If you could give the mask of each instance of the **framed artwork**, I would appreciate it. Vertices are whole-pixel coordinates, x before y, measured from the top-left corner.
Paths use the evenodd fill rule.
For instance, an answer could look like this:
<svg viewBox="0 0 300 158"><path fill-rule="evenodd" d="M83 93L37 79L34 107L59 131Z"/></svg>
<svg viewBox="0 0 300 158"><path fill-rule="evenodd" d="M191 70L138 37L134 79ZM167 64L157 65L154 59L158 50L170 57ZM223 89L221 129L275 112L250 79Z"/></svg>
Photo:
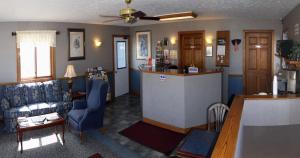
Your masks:
<svg viewBox="0 0 300 158"><path fill-rule="evenodd" d="M151 58L151 32L149 31L146 31L142 32L136 32L136 41L137 51L137 55L136 59L139 60L146 60L150 58Z"/></svg>
<svg viewBox="0 0 300 158"><path fill-rule="evenodd" d="M83 29L68 29L69 43L69 61L72 60L80 60L85 59L85 30Z"/></svg>
<svg viewBox="0 0 300 158"><path fill-rule="evenodd" d="M212 45L208 45L207 47L206 45L206 57L212 57L213 55L213 46Z"/></svg>

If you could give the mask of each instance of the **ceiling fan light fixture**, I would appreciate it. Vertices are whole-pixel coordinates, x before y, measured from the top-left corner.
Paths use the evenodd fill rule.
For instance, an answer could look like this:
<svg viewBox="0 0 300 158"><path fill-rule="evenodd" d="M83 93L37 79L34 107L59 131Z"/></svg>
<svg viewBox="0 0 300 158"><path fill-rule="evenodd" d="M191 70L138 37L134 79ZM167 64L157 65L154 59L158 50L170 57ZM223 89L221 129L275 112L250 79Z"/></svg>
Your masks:
<svg viewBox="0 0 300 158"><path fill-rule="evenodd" d="M190 19L195 18L198 16L195 13L191 12L180 12L182 13L178 13L168 14L156 16L160 18L160 21L170 21L175 20Z"/></svg>
<svg viewBox="0 0 300 158"><path fill-rule="evenodd" d="M125 17L129 16L134 13L136 12L136 10L131 8L123 8L125 9L121 9L120 12L120 16Z"/></svg>

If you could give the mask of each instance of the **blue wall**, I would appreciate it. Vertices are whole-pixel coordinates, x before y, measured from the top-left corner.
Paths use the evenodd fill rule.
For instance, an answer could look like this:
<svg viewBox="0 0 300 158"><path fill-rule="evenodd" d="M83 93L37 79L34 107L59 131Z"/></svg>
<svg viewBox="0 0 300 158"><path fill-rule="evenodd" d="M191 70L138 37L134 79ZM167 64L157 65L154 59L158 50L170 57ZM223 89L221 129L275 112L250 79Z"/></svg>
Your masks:
<svg viewBox="0 0 300 158"><path fill-rule="evenodd" d="M229 78L228 81L228 95L229 105L235 95L242 95L243 93L243 76L241 75L229 75L228 78Z"/></svg>
<svg viewBox="0 0 300 158"><path fill-rule="evenodd" d="M130 72L130 89L131 93L136 94L140 94L140 83L141 83L140 81L141 75L140 71L135 69L131 69Z"/></svg>

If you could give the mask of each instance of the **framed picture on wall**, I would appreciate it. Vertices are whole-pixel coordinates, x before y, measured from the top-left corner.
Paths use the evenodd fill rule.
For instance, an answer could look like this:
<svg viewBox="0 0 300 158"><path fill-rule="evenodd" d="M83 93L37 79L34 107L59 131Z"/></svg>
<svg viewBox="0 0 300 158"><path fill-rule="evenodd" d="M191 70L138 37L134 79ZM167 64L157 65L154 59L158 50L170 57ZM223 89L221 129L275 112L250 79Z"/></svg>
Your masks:
<svg viewBox="0 0 300 158"><path fill-rule="evenodd" d="M139 60L146 60L150 58L151 58L151 32L149 31L144 31L142 32L136 32L136 38L137 54L136 59Z"/></svg>
<svg viewBox="0 0 300 158"><path fill-rule="evenodd" d="M80 60L85 59L85 30L83 29L68 29L69 45L69 61L72 60Z"/></svg>
<svg viewBox="0 0 300 158"><path fill-rule="evenodd" d="M206 48L206 57L212 57L213 55L213 46L211 45L207 45Z"/></svg>

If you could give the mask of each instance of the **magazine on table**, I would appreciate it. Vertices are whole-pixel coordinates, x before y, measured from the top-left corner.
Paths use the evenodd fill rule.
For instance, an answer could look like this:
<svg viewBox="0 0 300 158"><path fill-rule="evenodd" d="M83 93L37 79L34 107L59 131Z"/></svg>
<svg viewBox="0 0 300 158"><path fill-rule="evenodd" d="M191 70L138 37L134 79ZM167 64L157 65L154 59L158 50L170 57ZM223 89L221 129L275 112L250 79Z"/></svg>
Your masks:
<svg viewBox="0 0 300 158"><path fill-rule="evenodd" d="M46 119L49 121L51 121L59 119L59 117L57 113L52 113L54 114L50 114L46 115Z"/></svg>

